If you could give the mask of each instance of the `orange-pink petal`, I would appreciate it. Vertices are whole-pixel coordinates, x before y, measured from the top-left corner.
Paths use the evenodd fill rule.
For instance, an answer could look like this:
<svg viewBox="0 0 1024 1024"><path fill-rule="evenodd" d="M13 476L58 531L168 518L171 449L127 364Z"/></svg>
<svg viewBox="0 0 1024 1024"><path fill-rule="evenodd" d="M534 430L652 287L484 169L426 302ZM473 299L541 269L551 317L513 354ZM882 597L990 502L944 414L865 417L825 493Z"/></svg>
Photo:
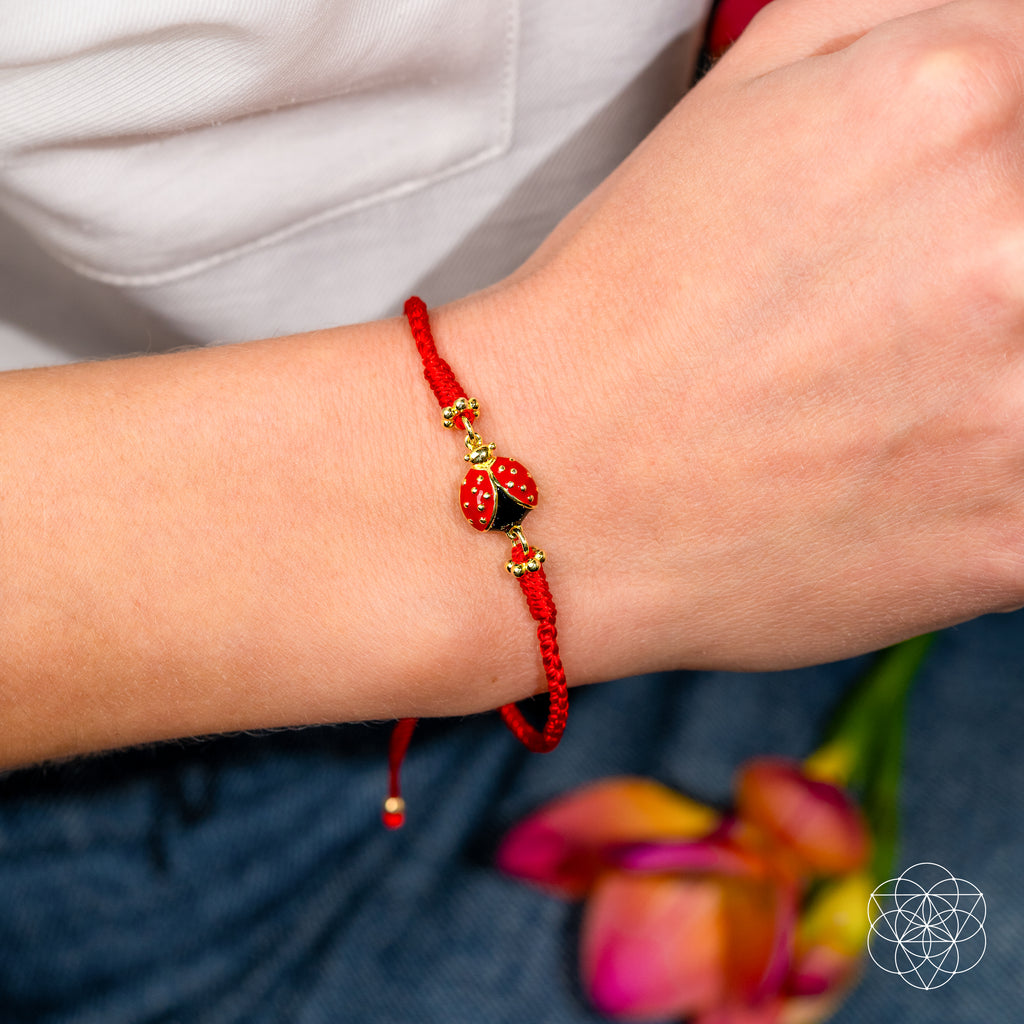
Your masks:
<svg viewBox="0 0 1024 1024"><path fill-rule="evenodd" d="M763 858L726 838L711 835L697 840L661 840L630 843L609 847L607 857L609 862L625 870L652 873L712 873L719 876L734 875L750 877L764 877L768 867Z"/></svg>
<svg viewBox="0 0 1024 1024"><path fill-rule="evenodd" d="M828 875L856 870L866 863L870 850L870 841L862 814L846 793L832 784L807 778L796 761L766 757L747 762L740 771L736 787L738 812L742 818L755 824L780 844L794 853L812 872Z"/></svg>
<svg viewBox="0 0 1024 1024"><path fill-rule="evenodd" d="M787 986L790 994L800 996L817 996L846 986L849 981L859 970L860 958L851 956L839 950L823 945L808 950L793 964Z"/></svg>
<svg viewBox="0 0 1024 1024"><path fill-rule="evenodd" d="M778 1019L778 1024L822 1024L835 1013L842 999L842 993L834 994L830 993L819 997L808 997L792 998L785 1001Z"/></svg>
<svg viewBox="0 0 1024 1024"><path fill-rule="evenodd" d="M721 1001L725 981L723 971L725 943L720 887L708 878L606 874L597 884L585 910L581 940L581 970L585 990L596 1008L606 1015L629 1021L661 1020L667 1017L684 1016L709 1010Z"/></svg>
<svg viewBox="0 0 1024 1024"><path fill-rule="evenodd" d="M781 881L729 878L721 880L725 942L724 967L728 1000L738 1005L756 1007L778 994L789 972L792 954L797 910L795 888Z"/></svg>
<svg viewBox="0 0 1024 1024"><path fill-rule="evenodd" d="M624 777L604 780L575 791L548 804L513 828L502 842L497 854L497 865L509 874L534 882L566 898L582 898L607 864L605 851L614 844L644 840L692 839L713 831L719 819L717 812L649 779Z"/></svg>
<svg viewBox="0 0 1024 1024"><path fill-rule="evenodd" d="M783 1001L776 999L756 1006L728 1003L718 1007L694 1020L692 1024L780 1024L784 1007Z"/></svg>

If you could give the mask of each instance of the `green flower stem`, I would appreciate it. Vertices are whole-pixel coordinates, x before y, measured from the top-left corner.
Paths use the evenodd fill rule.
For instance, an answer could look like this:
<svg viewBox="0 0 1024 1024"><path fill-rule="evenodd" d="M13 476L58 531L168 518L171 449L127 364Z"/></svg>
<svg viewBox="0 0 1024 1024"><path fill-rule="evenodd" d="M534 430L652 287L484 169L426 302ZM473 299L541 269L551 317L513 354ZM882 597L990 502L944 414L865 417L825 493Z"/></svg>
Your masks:
<svg viewBox="0 0 1024 1024"><path fill-rule="evenodd" d="M871 871L880 880L890 876L893 867L898 839L899 793L902 770L905 712L909 691L935 638L935 634L925 634L885 650L873 666L845 697L826 735L825 743L807 759L807 771L857 791L874 839L874 849Z"/></svg>

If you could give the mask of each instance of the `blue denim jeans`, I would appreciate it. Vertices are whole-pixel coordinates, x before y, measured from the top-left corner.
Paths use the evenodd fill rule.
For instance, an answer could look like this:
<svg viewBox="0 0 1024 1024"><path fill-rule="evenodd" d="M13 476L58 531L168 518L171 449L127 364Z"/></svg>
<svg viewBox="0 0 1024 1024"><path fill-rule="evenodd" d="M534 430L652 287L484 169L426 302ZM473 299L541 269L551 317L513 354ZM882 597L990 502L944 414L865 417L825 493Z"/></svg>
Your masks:
<svg viewBox="0 0 1024 1024"><path fill-rule="evenodd" d="M580 995L575 972L578 910L501 876L491 865L496 844L507 828L543 801L592 779L621 772L654 776L708 801L727 801L734 767L755 753L807 754L841 691L868 663L858 660L778 674L683 673L641 677L575 691L568 733L556 753L530 756L506 733L496 715L421 725L403 772L410 822L397 834L381 829L378 810L386 784L387 727L357 725L167 745L0 777L0 1023L5 1024L409 1024L555 1024L599 1021ZM900 865L934 860L983 889L988 906L988 949L980 965L936 991L922 992L867 963L863 981L835 1018L838 1023L1016 1021L1024 1004L1024 755L1020 741L1024 719L1024 615L986 617L942 635L911 698Z"/></svg>

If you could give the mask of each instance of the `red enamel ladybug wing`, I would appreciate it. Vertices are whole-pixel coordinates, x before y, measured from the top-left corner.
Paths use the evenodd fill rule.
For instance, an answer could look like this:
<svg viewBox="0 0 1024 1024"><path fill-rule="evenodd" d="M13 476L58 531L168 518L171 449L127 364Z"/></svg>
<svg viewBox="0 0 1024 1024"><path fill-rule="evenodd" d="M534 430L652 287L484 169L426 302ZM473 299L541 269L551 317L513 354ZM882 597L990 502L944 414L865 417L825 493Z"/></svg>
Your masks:
<svg viewBox="0 0 1024 1024"><path fill-rule="evenodd" d="M493 463L491 471L500 487L518 502L530 508L536 507L538 500L538 492L536 484L527 469L520 463L514 460L502 458L498 458Z"/></svg>
<svg viewBox="0 0 1024 1024"><path fill-rule="evenodd" d="M463 480L460 491L460 508L470 524L477 530L486 531L493 519L496 502L495 488L487 469L472 468Z"/></svg>

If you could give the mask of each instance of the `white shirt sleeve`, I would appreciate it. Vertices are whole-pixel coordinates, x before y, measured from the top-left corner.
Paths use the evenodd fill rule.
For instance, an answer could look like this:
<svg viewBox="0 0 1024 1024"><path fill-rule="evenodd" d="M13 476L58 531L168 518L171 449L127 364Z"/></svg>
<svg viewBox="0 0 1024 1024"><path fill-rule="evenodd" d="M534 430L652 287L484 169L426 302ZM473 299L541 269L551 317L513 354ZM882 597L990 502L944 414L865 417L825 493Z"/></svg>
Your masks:
<svg viewBox="0 0 1024 1024"><path fill-rule="evenodd" d="M101 311L105 332L123 319L130 333L110 348L146 347L130 308L153 315L177 340L236 340L385 315L403 294L428 279L433 303L488 284L524 259L558 217L617 163L678 97L709 0L653 0L634 6L611 0L127 0L7 0L0 8L0 240L28 238L46 257L0 255L20 278L18 295L0 293L0 318L9 333L34 330L13 307L24 306L31 276L67 291L66 271L85 283L84 310ZM69 339L85 321L66 318ZM43 338L46 362L53 356L53 339Z"/></svg>

